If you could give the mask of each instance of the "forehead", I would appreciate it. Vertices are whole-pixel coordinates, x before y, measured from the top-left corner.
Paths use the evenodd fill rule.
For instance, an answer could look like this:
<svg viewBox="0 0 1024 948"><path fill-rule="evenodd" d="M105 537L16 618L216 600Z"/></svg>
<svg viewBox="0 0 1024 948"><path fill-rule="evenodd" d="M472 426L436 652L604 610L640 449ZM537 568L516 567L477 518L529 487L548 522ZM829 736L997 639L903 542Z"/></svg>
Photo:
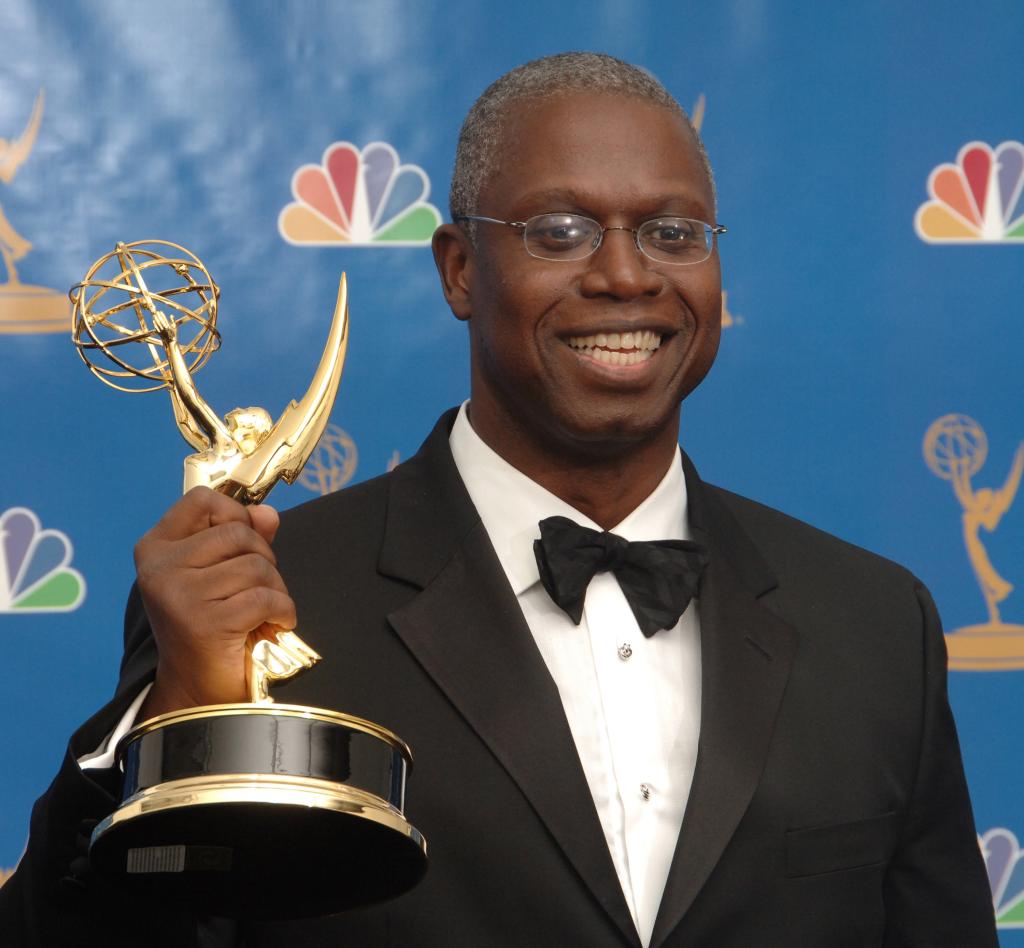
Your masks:
<svg viewBox="0 0 1024 948"><path fill-rule="evenodd" d="M481 206L491 212L524 216L546 210L573 209L598 214L678 211L710 220L714 210L711 188L693 134L682 116L659 105L634 97L607 93L573 92L511 105L504 119L497 165L481 194Z"/></svg>

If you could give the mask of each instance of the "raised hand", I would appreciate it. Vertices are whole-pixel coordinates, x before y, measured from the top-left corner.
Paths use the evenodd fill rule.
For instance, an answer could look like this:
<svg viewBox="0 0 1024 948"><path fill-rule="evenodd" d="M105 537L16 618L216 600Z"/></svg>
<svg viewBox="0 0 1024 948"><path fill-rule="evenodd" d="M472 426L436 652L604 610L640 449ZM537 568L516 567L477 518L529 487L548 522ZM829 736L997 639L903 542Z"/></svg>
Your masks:
<svg viewBox="0 0 1024 948"><path fill-rule="evenodd" d="M276 511L264 505L246 506L208 488L198 487L187 492L135 546L135 556L138 584L158 647L159 657L155 683L140 713L143 718L185 707L249 700L246 640L272 638L278 630L295 628L295 606L276 567L276 558L270 546L279 522Z"/></svg>

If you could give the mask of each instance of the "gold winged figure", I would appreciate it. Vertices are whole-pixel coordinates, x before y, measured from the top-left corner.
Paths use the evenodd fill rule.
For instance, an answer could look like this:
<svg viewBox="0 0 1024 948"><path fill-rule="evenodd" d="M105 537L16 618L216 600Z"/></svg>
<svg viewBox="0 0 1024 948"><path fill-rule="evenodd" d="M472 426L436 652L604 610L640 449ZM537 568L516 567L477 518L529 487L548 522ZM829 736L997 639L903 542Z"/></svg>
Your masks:
<svg viewBox="0 0 1024 948"><path fill-rule="evenodd" d="M179 431L198 452L185 459L185 491L202 484L245 503L260 503L279 479L294 482L325 429L342 372L348 336L347 285L343 274L328 340L319 365L306 394L297 402L292 400L275 423L267 411L258 407L233 409L222 420L198 392L178 343L176 322L156 307L135 267L143 304L150 312L155 330L167 355L169 389ZM251 701L268 702L271 683L286 679L320 661L320 656L292 631L278 631L273 640L260 638L252 643L249 683Z"/></svg>
<svg viewBox="0 0 1024 948"><path fill-rule="evenodd" d="M0 181L10 183L33 149L42 119L45 97L44 91L40 90L36 98L33 109L25 129L19 137L12 142L0 137ZM7 286L19 286L20 282L15 263L26 255L32 248L32 243L20 235L6 217L0 205L0 255L3 259L7 272Z"/></svg>
<svg viewBox="0 0 1024 948"><path fill-rule="evenodd" d="M1003 516L1011 506L1024 473L1024 443L1018 446L1007 480L1001 488L972 488L968 461L962 460L951 466L952 480L956 496L963 508L962 521L965 544L988 610L990 627L996 629L1004 627L998 606L1013 590L1013 585L998 574L990 559L980 536L982 527L988 533L994 532Z"/></svg>

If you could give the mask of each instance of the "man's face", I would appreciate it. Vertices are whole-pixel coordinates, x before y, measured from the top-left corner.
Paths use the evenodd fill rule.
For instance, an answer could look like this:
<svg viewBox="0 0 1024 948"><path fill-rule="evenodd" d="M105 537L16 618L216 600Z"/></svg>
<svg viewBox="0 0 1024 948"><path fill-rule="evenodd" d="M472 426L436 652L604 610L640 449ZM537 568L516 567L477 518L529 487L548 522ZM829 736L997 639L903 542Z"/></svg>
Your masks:
<svg viewBox="0 0 1024 948"><path fill-rule="evenodd" d="M628 231L609 231L595 254L574 262L538 260L527 253L519 230L490 223L478 223L476 244L466 268L472 360L471 418L479 433L507 457L529 455L531 447L572 457L610 456L656 437L677 439L679 403L706 375L718 348L721 309L720 270L717 250L704 263L684 265L661 264L641 254ZM575 212L607 226L635 228L651 218L676 215L715 224L713 196L692 135L680 116L642 100L614 95L578 92L516 107L506 122L499 168L481 195L479 214L517 222L545 212ZM607 350L626 349L630 332L634 348L653 352L617 362Z"/></svg>

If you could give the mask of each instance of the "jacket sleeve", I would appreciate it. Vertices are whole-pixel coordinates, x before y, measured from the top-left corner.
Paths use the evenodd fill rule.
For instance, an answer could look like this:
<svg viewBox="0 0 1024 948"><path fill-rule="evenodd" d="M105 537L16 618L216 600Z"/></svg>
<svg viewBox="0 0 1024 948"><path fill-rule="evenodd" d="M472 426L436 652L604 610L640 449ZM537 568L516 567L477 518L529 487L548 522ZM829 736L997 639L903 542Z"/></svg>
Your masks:
<svg viewBox="0 0 1024 948"><path fill-rule="evenodd" d="M955 726L947 696L947 655L939 618L929 592L919 585L917 591L923 619L923 648L924 702L917 772L909 807L885 881L884 893L886 916L885 948L916 948L922 946L957 948L998 948L994 916L989 888L976 833Z"/></svg>
<svg viewBox="0 0 1024 948"><path fill-rule="evenodd" d="M60 948L85 944L124 945L172 945L183 948L195 943L195 922L168 908L130 899L106 885L89 870L87 851L91 829L115 808L122 778L116 768L82 771L76 760L96 748L115 726L141 688L154 676L157 653L139 595L134 588L129 598L125 624L125 653L114 698L72 735L59 774L33 807L28 845L15 873L0 889L0 925L4 945L20 948ZM148 935L140 942L139 933L145 931ZM161 933L157 938L148 936L151 931Z"/></svg>

